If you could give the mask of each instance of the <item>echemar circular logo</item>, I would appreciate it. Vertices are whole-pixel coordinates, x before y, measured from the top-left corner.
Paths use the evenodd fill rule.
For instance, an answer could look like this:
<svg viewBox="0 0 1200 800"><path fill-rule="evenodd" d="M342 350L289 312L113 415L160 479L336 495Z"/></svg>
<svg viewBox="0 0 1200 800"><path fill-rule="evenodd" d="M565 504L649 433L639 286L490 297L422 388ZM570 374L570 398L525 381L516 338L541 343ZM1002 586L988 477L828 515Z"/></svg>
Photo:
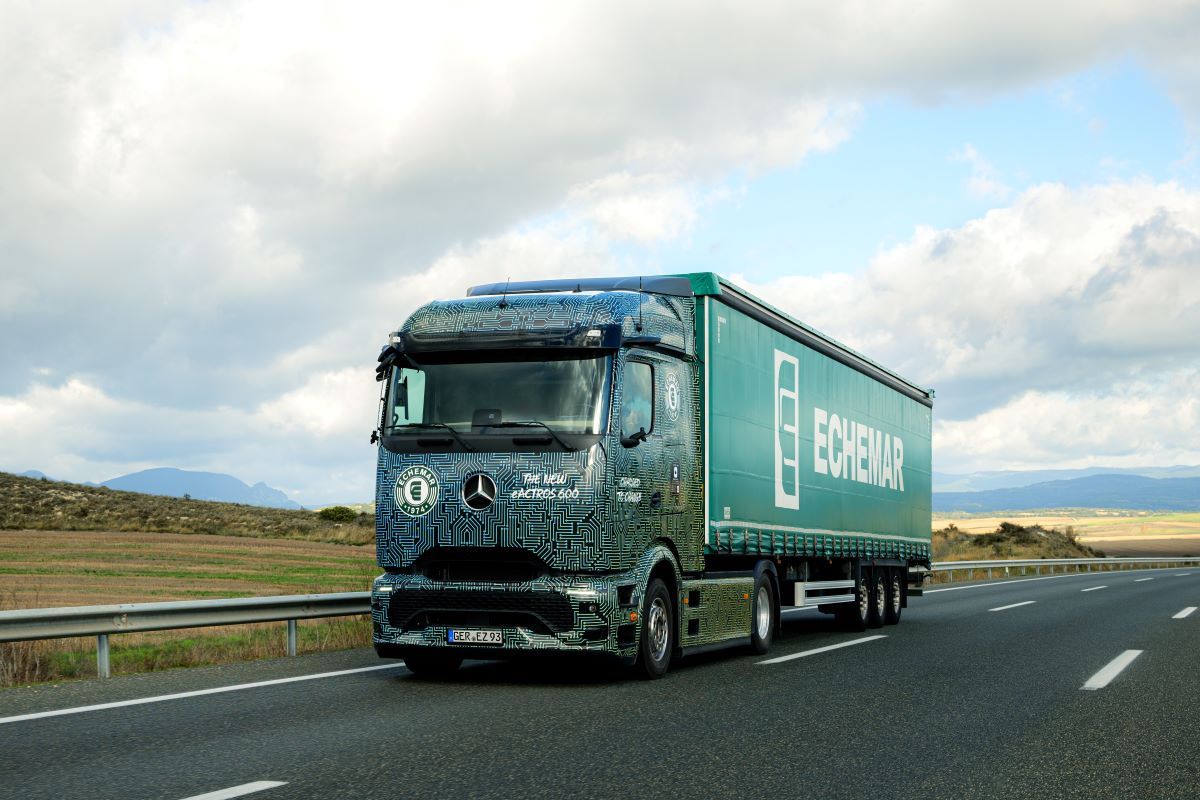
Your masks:
<svg viewBox="0 0 1200 800"><path fill-rule="evenodd" d="M666 380L665 405L668 415L672 421L677 420L679 414L681 397L679 383L676 375L673 371L667 373Z"/></svg>
<svg viewBox="0 0 1200 800"><path fill-rule="evenodd" d="M409 516L421 516L430 511L436 502L439 491L439 485L436 474L429 468L422 466L414 466L406 469L397 477L394 494L397 507Z"/></svg>

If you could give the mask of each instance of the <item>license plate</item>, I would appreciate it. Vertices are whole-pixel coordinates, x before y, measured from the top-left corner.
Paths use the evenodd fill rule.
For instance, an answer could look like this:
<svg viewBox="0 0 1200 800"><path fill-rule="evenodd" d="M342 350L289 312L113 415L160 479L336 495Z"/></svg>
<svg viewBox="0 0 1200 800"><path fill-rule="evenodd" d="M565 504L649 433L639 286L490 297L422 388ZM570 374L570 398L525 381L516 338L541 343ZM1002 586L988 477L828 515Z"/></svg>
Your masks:
<svg viewBox="0 0 1200 800"><path fill-rule="evenodd" d="M496 630L456 629L449 629L447 635L449 643L458 644L487 645L502 645L503 641L502 631Z"/></svg>

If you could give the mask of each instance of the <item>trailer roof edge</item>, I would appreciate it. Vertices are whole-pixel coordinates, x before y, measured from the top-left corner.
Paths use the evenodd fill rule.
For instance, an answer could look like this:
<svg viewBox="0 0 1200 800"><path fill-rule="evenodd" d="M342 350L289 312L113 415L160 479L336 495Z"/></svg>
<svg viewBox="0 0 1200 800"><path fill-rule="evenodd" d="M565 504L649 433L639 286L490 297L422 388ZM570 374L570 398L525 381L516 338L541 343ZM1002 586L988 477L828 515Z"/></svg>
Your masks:
<svg viewBox="0 0 1200 800"><path fill-rule="evenodd" d="M888 385L924 405L931 407L935 391L911 381L872 360L837 340L801 322L716 273L685 273L679 276L687 278L696 296L711 296L773 328L876 380Z"/></svg>

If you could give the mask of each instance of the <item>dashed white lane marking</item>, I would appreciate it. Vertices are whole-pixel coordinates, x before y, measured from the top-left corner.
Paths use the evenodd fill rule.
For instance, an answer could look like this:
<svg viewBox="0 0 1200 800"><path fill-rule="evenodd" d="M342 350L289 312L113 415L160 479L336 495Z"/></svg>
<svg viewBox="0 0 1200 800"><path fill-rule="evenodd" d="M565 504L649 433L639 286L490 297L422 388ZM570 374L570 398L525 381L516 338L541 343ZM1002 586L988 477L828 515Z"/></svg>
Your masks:
<svg viewBox="0 0 1200 800"><path fill-rule="evenodd" d="M1098 690L1104 688L1145 651L1139 650L1126 650L1096 673L1082 686L1080 690Z"/></svg>
<svg viewBox="0 0 1200 800"><path fill-rule="evenodd" d="M1194 613L1197 609L1197 607L1187 607L1172 616L1173 619L1183 619L1189 616Z"/></svg>
<svg viewBox="0 0 1200 800"><path fill-rule="evenodd" d="M1193 573L1188 572L1186 573L1178 573L1174 576L1181 577L1188 576L1192 574Z"/></svg>
<svg viewBox="0 0 1200 800"><path fill-rule="evenodd" d="M285 785L287 782L273 781L258 781L185 798L183 800L227 800Z"/></svg>
<svg viewBox="0 0 1200 800"><path fill-rule="evenodd" d="M1107 585L1100 585L1096 586L1087 588L1081 590L1081 592L1089 592L1107 588Z"/></svg>
<svg viewBox="0 0 1200 800"><path fill-rule="evenodd" d="M1154 580L1154 578L1153 577L1150 577L1146 578L1137 579L1133 582L1142 582Z"/></svg>
<svg viewBox="0 0 1200 800"><path fill-rule="evenodd" d="M1034 604L1038 601L1025 601L1011 604L989 609L990 612L1002 611L1032 604Z"/></svg>
<svg viewBox="0 0 1200 800"><path fill-rule="evenodd" d="M389 669L394 669L404 666L402 662L322 673L303 675L207 689L85 706L25 714L0 718L0 724L17 722L66 715L166 701L304 681Z"/></svg>
<svg viewBox="0 0 1200 800"><path fill-rule="evenodd" d="M884 635L874 635L849 641L792 654L762 661L756 663L761 665L766 664L773 664L814 655L860 644L884 638L887 637Z"/></svg>

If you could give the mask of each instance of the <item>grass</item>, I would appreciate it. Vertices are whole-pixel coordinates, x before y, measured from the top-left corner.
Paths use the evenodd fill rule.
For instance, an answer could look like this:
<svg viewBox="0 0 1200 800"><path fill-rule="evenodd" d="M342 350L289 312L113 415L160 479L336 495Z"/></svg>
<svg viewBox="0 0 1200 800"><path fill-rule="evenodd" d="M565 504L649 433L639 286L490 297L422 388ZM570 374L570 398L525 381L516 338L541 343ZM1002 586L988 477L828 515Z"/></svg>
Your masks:
<svg viewBox="0 0 1200 800"><path fill-rule="evenodd" d="M262 539L195 534L94 531L0 530L0 609L32 608L221 597L250 596L367 590L376 572L374 548L288 539ZM115 635L110 638L110 661L114 674L284 656L286 647L286 624L263 624ZM95 639L86 638L0 644L0 687L95 676ZM299 622L298 650L304 652L370 645L370 623L364 616Z"/></svg>
<svg viewBox="0 0 1200 800"><path fill-rule="evenodd" d="M350 544L368 544L374 540L374 515L360 512L353 522L331 522L310 511L265 508L256 506L166 497L24 477L0 472L0 530L130 531L293 539Z"/></svg>

